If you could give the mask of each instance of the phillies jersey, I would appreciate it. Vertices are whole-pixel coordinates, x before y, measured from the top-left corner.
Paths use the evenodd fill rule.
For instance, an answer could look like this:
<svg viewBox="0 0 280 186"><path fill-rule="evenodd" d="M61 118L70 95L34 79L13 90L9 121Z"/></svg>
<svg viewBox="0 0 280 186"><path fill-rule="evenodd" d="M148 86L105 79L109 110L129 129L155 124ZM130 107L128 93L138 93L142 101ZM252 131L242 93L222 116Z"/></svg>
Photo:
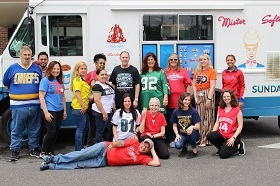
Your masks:
<svg viewBox="0 0 280 186"><path fill-rule="evenodd" d="M226 113L224 109L220 108L220 105L218 108L219 119L218 117L219 127L219 129L218 130L225 139L228 139L232 137L237 129L238 125L237 120L237 116L240 110L240 107L233 107L230 111Z"/></svg>

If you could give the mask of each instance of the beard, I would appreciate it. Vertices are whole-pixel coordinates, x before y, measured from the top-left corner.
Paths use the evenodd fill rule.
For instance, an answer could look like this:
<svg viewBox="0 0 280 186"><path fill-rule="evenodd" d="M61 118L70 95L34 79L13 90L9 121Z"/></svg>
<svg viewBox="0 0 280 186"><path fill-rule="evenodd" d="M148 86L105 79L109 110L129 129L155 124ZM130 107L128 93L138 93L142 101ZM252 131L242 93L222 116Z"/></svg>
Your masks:
<svg viewBox="0 0 280 186"><path fill-rule="evenodd" d="M28 65L32 62L28 59L24 59L23 61L22 59L22 63L25 65Z"/></svg>

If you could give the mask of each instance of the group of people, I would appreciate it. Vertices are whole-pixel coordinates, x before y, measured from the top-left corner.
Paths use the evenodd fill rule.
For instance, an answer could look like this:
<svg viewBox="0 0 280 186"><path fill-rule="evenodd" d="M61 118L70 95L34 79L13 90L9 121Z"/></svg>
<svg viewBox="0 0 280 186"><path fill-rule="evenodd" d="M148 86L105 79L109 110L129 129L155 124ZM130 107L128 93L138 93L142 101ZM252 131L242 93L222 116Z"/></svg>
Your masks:
<svg viewBox="0 0 280 186"><path fill-rule="evenodd" d="M27 126L30 155L43 158L45 162L41 165L41 170L52 169L68 169L88 167L98 167L108 165L135 164L145 164L153 166L159 166L159 158L166 159L170 157L167 144L181 150L180 156L197 157L197 146L202 147L213 144L218 150L217 154L222 158L226 158L239 151L239 154L245 154L245 147L240 136L243 125L241 108L243 104L245 84L243 72L235 66L235 57L229 54L226 58L227 68L222 75L223 90L221 96L215 126L215 97L216 73L207 54L201 55L192 80L190 78L186 69L180 67L180 62L177 53L169 54L168 63L166 69L161 69L155 53L147 53L143 60L140 74L136 67L129 64L130 56L127 51L121 52L120 57L121 64L114 68L108 80L106 68L106 56L102 54L94 55L95 70L88 72L86 62L76 62L71 78L71 88L73 95L71 106L71 111L77 126L75 137L75 151L64 155L54 155L54 146L62 120L67 118L62 69L60 62L52 61L47 65L48 55L44 52L40 53L36 64L31 62L32 51L27 46L23 46L20 52L20 62L11 65L4 74L3 82L9 92L14 127L11 133L11 159L18 160L21 147L22 132ZM43 117L46 128L41 149L39 143L40 117ZM195 108L191 106L191 95L192 91L195 101ZM191 152L186 151L188 144L193 148ZM87 130L87 149L84 146Z"/></svg>

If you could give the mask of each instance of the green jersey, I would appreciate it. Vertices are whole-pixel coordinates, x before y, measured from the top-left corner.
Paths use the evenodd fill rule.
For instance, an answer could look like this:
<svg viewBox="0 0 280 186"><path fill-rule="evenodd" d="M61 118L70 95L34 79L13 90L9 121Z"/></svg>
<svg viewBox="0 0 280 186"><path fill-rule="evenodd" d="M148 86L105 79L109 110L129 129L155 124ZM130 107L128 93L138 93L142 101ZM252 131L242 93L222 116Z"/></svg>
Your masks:
<svg viewBox="0 0 280 186"><path fill-rule="evenodd" d="M163 99L165 94L169 94L169 85L166 76L163 71L164 70L159 70L161 71L156 71L148 72L145 74L141 74L141 82L140 107L141 109L146 108L148 109L149 107L149 102L151 98L156 97L160 100L160 110L164 115L166 112L166 107L165 109L162 105L163 103Z"/></svg>

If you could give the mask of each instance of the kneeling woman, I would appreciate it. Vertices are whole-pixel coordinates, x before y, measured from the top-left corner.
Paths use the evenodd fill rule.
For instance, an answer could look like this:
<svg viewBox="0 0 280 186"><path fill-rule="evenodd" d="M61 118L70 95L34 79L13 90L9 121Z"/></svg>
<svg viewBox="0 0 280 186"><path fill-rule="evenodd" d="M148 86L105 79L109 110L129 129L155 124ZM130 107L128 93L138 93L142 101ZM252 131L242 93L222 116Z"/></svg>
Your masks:
<svg viewBox="0 0 280 186"><path fill-rule="evenodd" d="M175 148L180 149L182 149L181 155L184 155L186 153L188 160L189 159L196 157L197 157L197 152L196 143L199 141L200 137L199 131L200 127L200 123L201 119L196 109L192 107L191 106L191 100L190 93L185 92L179 97L178 104L178 108L174 110L171 116L170 121L173 125L173 130L176 136L175 141ZM186 146L189 142L192 148L192 152L187 154L187 150Z"/></svg>
<svg viewBox="0 0 280 186"><path fill-rule="evenodd" d="M221 159L227 158L238 151L240 156L245 154L245 149L244 142L240 141L240 136L243 126L243 118L242 113L238 105L238 101L236 95L230 90L226 90L221 94L221 98L218 109L217 119L212 132L207 135L207 140L211 142L218 150L216 154L220 156Z"/></svg>
<svg viewBox="0 0 280 186"><path fill-rule="evenodd" d="M163 114L159 112L160 104L160 100L155 97L150 99L149 104L149 110L145 113L141 119L141 123L139 128L141 133L142 133L141 136L140 141L144 140L144 139L148 138L152 139L155 145L154 144L155 151L158 155L159 158L164 159L168 159L170 154L169 153L167 146L164 141L163 137L165 134L165 127L167 124L165 118Z"/></svg>

